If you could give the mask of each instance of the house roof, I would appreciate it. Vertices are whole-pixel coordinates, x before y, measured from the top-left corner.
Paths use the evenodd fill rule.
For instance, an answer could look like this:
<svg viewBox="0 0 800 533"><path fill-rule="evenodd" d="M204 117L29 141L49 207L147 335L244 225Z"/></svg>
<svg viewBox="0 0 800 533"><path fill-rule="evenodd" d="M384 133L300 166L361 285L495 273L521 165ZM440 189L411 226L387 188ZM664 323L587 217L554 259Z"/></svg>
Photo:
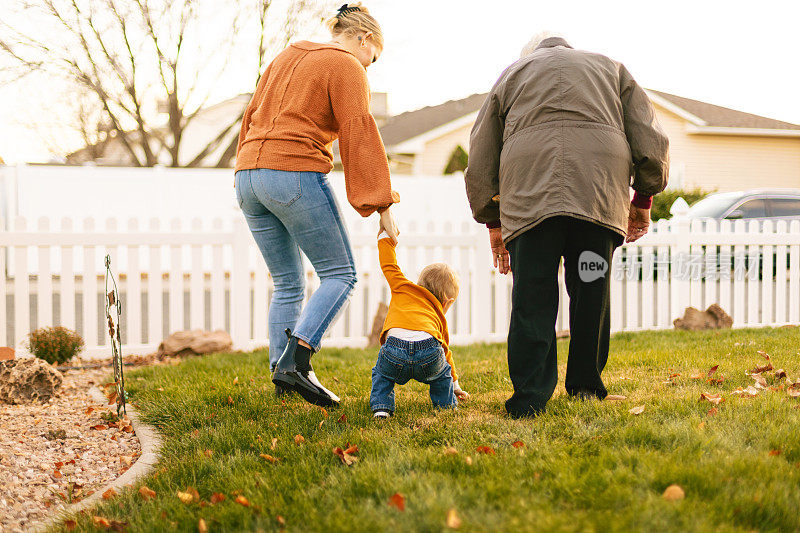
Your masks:
<svg viewBox="0 0 800 533"><path fill-rule="evenodd" d="M430 106L400 114L391 118L380 129L382 137L387 148L396 145L454 121L480 109L487 95L488 94L474 94L461 100L452 100L436 106ZM688 115L701 119L705 128L739 128L743 130L800 130L800 125L785 122L735 110L654 90L647 90L650 94L659 97Z"/></svg>
<svg viewBox="0 0 800 533"><path fill-rule="evenodd" d="M735 110L654 90L647 91L661 97L676 106L706 122L706 126L713 127L769 129L800 130L800 125L785 122Z"/></svg>
<svg viewBox="0 0 800 533"><path fill-rule="evenodd" d="M451 100L439 105L426 107L416 110L403 113L392 117L379 129L385 145L389 147L400 143L463 117L480 109L487 95L483 94L474 94L461 100Z"/></svg>

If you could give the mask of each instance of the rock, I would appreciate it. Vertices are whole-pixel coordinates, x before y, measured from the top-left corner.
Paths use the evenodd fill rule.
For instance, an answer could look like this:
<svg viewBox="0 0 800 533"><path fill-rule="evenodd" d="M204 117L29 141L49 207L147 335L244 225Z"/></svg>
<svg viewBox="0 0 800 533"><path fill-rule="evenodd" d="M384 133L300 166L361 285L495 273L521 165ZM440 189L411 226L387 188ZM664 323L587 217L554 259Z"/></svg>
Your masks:
<svg viewBox="0 0 800 533"><path fill-rule="evenodd" d="M733 318L725 312L718 304L712 304L706 311L702 312L695 308L691 307L686 308L684 316L673 321L674 329L693 330L718 329L732 328Z"/></svg>
<svg viewBox="0 0 800 533"><path fill-rule="evenodd" d="M15 349L8 347L0 347L0 361L13 360L15 357Z"/></svg>
<svg viewBox="0 0 800 533"><path fill-rule="evenodd" d="M0 402L12 404L24 404L36 401L44 403L53 397L57 388L62 384L63 378L62 374L46 362L37 358L26 358L4 361L0 362Z"/></svg>
<svg viewBox="0 0 800 533"><path fill-rule="evenodd" d="M380 343L380 337L386 317L388 313L388 307L384 302L380 302L373 320L371 331L368 337L368 347L378 346Z"/></svg>
<svg viewBox="0 0 800 533"><path fill-rule="evenodd" d="M224 351L231 349L233 342L229 334L223 330L219 330L212 332L200 330L193 330L191 331L179 331L172 334L159 345L158 352L159 356L191 355L193 354L198 355Z"/></svg>

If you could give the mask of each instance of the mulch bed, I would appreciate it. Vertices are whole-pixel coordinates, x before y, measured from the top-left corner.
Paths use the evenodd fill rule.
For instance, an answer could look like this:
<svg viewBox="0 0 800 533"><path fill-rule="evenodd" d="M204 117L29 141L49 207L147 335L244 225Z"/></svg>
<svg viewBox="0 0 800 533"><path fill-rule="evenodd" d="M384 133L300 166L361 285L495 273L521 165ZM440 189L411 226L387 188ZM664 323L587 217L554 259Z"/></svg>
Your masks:
<svg viewBox="0 0 800 533"><path fill-rule="evenodd" d="M140 454L140 443L126 420L116 420L116 407L97 403L90 399L87 391L94 385L101 385L110 378L110 366L63 370L64 382L52 399L45 404L13 405L0 404L0 527L0 531L24 531L34 523L57 512L63 506L80 500L118 477L134 463ZM75 361L73 367L93 366L98 363Z"/></svg>

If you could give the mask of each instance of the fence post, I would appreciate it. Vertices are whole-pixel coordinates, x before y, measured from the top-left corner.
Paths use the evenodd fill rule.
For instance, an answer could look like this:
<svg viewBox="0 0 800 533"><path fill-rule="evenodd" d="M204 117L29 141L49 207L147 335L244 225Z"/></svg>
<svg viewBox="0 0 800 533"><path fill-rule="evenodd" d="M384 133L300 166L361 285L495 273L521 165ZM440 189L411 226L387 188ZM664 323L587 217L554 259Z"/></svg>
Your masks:
<svg viewBox="0 0 800 533"><path fill-rule="evenodd" d="M689 301L690 281L687 268L688 255L690 250L690 219L677 212L673 218L673 232L676 238L671 245L670 255L671 263L670 281L671 285L671 320L682 317Z"/></svg>
<svg viewBox="0 0 800 533"><path fill-rule="evenodd" d="M240 217L234 221L233 230L233 237L230 291L230 333L235 349L245 350L250 348L250 322L249 273L249 257L250 235L244 220Z"/></svg>
<svg viewBox="0 0 800 533"><path fill-rule="evenodd" d="M486 235L481 235L481 231L476 231L476 236L473 247L475 252L473 256L475 262L473 271L475 276L473 285L474 291L472 303L472 315L471 319L472 327L471 337L474 342L489 342L491 334L491 313L492 305L491 298L492 288L491 284L492 278L491 272L493 267L491 249Z"/></svg>

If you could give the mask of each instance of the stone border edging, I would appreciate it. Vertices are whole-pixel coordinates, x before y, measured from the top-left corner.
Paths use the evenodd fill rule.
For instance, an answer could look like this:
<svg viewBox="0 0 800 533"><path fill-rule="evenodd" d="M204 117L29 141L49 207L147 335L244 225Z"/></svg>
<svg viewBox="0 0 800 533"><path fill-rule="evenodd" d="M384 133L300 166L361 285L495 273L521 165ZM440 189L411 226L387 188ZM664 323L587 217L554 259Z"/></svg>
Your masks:
<svg viewBox="0 0 800 533"><path fill-rule="evenodd" d="M59 511L57 515L31 526L29 530L35 533L43 533L64 520L68 517L95 506L102 498L102 494L112 487L118 493L124 492L126 486L131 485L154 469L160 455L159 453L162 443L160 435L151 427L142 422L137 411L128 402L126 408L128 417L140 442L141 454L135 463L119 477L97 490L90 496L78 502L67 506ZM99 388L94 385L89 391L89 395L92 400L105 405L108 401Z"/></svg>

